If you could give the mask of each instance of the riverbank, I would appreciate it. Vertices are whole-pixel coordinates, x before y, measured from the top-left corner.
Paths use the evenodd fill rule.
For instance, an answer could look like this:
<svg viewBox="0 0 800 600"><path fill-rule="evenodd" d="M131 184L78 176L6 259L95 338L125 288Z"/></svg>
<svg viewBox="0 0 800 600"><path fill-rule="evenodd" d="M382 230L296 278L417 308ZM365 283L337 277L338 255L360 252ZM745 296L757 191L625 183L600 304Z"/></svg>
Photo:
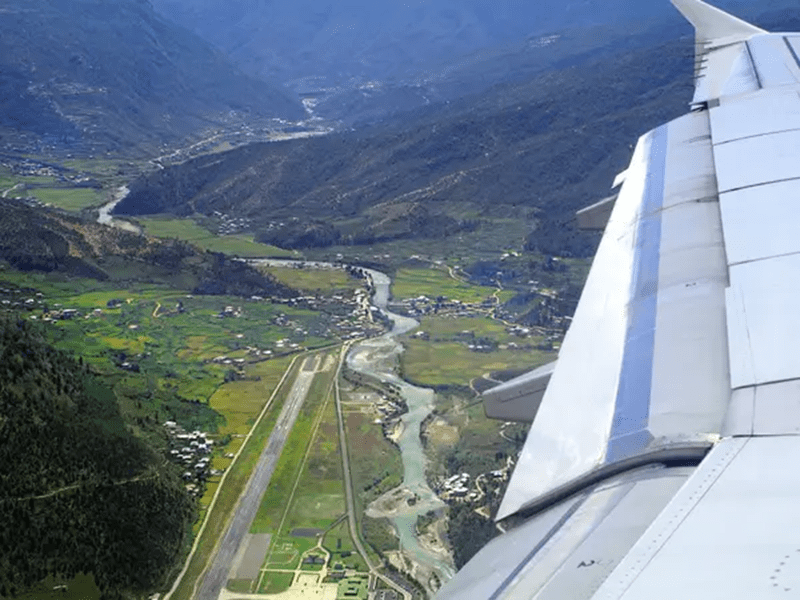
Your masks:
<svg viewBox="0 0 800 600"><path fill-rule="evenodd" d="M411 318L396 314L388 310L391 280L383 273L369 270L375 292L372 301L373 305L384 314L392 324L391 331L377 338L366 340L354 346L347 358L348 367L367 376L396 387L409 409L402 417L403 430L396 440L403 459L404 476L402 485L380 497L367 508L367 516L385 517L390 520L399 539L401 560L399 556L392 561L395 566L412 575L432 594L440 584L450 579L455 571L451 556L444 547L429 543L423 544L417 535L416 526L418 517L432 510L443 508L444 504L428 485L426 475L427 458L419 434L421 426L434 408L434 390L412 385L398 376L399 358L404 348L396 338L418 327L418 322ZM401 564L406 564L407 568L401 568Z"/></svg>
<svg viewBox="0 0 800 600"><path fill-rule="evenodd" d="M97 223L114 227L138 234L142 233L141 229L132 223L125 221L113 218L111 213L114 209L129 193L127 186L121 186L113 193L112 200L99 209Z"/></svg>

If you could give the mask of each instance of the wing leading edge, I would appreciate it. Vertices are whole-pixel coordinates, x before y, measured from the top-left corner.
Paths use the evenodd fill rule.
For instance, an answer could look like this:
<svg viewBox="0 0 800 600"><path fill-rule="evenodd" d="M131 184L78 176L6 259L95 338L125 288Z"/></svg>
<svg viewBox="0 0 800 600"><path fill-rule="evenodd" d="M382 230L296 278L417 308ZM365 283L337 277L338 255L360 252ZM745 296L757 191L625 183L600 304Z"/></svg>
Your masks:
<svg viewBox="0 0 800 600"><path fill-rule="evenodd" d="M795 569L786 567L789 557L800 556L800 542L794 536L800 517L796 510L800 487L787 459L800 455L800 365L795 348L800 332L800 85L800 34L769 34L699 0L671 0L697 28L698 74L693 112L641 137L617 198L582 215L589 224L609 220L558 362L548 370L549 383L536 373L487 393L489 403L513 398L524 415L535 418L497 517L509 530L485 547L436 597L509 599L734 597L747 598L800 589L800 558Z"/></svg>

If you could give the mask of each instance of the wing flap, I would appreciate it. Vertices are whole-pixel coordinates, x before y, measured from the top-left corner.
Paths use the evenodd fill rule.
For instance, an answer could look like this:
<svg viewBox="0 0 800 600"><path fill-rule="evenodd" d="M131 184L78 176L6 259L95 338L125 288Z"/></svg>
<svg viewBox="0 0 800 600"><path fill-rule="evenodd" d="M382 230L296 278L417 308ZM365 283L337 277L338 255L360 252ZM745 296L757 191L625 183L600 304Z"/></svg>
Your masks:
<svg viewBox="0 0 800 600"><path fill-rule="evenodd" d="M482 394L482 399L487 417L507 421L532 422L535 417L557 363L554 361L535 370L490 389Z"/></svg>
<svg viewBox="0 0 800 600"><path fill-rule="evenodd" d="M800 551L797 541L797 499L800 495L800 481L796 475L796 465L800 457L800 436L778 436L774 437L730 438L719 443L644 534L593 597L608 600L673 600L677 598L766 598L791 597L797 591Z"/></svg>
<svg viewBox="0 0 800 600"><path fill-rule="evenodd" d="M613 465L683 445L695 451L698 444L709 446L720 432L730 396L725 315L725 288L728 284L707 112L685 116L641 138L601 244L551 379L497 516L498 520L543 501L554 493Z"/></svg>

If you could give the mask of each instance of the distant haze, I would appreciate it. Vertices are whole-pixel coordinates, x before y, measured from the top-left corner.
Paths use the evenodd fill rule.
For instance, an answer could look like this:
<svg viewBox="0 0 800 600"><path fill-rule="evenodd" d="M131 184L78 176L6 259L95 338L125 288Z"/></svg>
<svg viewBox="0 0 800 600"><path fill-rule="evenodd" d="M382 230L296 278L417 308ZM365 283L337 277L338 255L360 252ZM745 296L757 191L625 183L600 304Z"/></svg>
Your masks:
<svg viewBox="0 0 800 600"><path fill-rule="evenodd" d="M273 81L292 82L295 89L303 88L296 80L316 76L325 77L327 82L336 83L352 77L373 78L397 81L421 70L458 61L459 57L484 49L516 43L529 37L576 27L681 20L668 0L268 0L152 0L154 7L167 17L195 31L222 49L246 72ZM788 0L721 0L716 4L746 17L775 7L792 5Z"/></svg>

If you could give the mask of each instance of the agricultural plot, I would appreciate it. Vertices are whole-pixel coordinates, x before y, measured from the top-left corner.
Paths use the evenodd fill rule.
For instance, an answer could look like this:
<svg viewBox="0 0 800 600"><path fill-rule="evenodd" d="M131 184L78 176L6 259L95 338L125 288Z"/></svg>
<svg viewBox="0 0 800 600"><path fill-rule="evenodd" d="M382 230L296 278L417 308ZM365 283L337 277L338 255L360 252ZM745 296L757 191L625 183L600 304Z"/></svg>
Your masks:
<svg viewBox="0 0 800 600"><path fill-rule="evenodd" d="M419 297L423 295L429 298L436 298L440 296L467 303L479 303L497 293L501 302L510 299L515 293L507 291L499 291L493 287L476 286L458 279L451 277L447 270L438 268L402 268L397 271L392 287L392 297L396 300Z"/></svg>
<svg viewBox="0 0 800 600"><path fill-rule="evenodd" d="M286 250L270 245L254 242L253 237L244 234L222 235L215 235L191 219L181 219L152 217L146 218L140 217L135 220L145 231L150 236L164 238L174 238L187 241L205 250L243 257L265 257L298 258L299 254L293 251Z"/></svg>
<svg viewBox="0 0 800 600"><path fill-rule="evenodd" d="M291 361L290 356L255 364L247 368L247 379L229 382L217 389L210 399L210 406L215 410L225 416L225 422L219 429L219 435L230 434L236 436L245 435L252 427L259 412L263 406L264 400L275 388Z"/></svg>
<svg viewBox="0 0 800 600"><path fill-rule="evenodd" d="M315 292L327 295L338 293L350 293L361 286L360 282L341 269L311 269L267 266L260 266L260 270L273 276L279 281L287 285L305 292Z"/></svg>
<svg viewBox="0 0 800 600"><path fill-rule="evenodd" d="M70 212L79 212L84 209L101 205L105 201L105 196L102 191L91 188L30 188L27 193L37 198L42 202Z"/></svg>
<svg viewBox="0 0 800 600"><path fill-rule="evenodd" d="M426 317L421 320L420 326L410 334L414 335L423 332L427 334L431 341L437 342L452 341L466 341L479 338L487 338L498 344L502 344L520 340L506 332L506 325L496 320L486 317Z"/></svg>
<svg viewBox="0 0 800 600"><path fill-rule="evenodd" d="M467 386L471 379L479 377L486 373L505 370L532 369L553 360L553 353L536 350L497 350L485 352L472 351L465 344L456 342L435 342L412 339L404 341L405 350L401 357L401 366L404 377L416 384L430 387L443 386Z"/></svg>

